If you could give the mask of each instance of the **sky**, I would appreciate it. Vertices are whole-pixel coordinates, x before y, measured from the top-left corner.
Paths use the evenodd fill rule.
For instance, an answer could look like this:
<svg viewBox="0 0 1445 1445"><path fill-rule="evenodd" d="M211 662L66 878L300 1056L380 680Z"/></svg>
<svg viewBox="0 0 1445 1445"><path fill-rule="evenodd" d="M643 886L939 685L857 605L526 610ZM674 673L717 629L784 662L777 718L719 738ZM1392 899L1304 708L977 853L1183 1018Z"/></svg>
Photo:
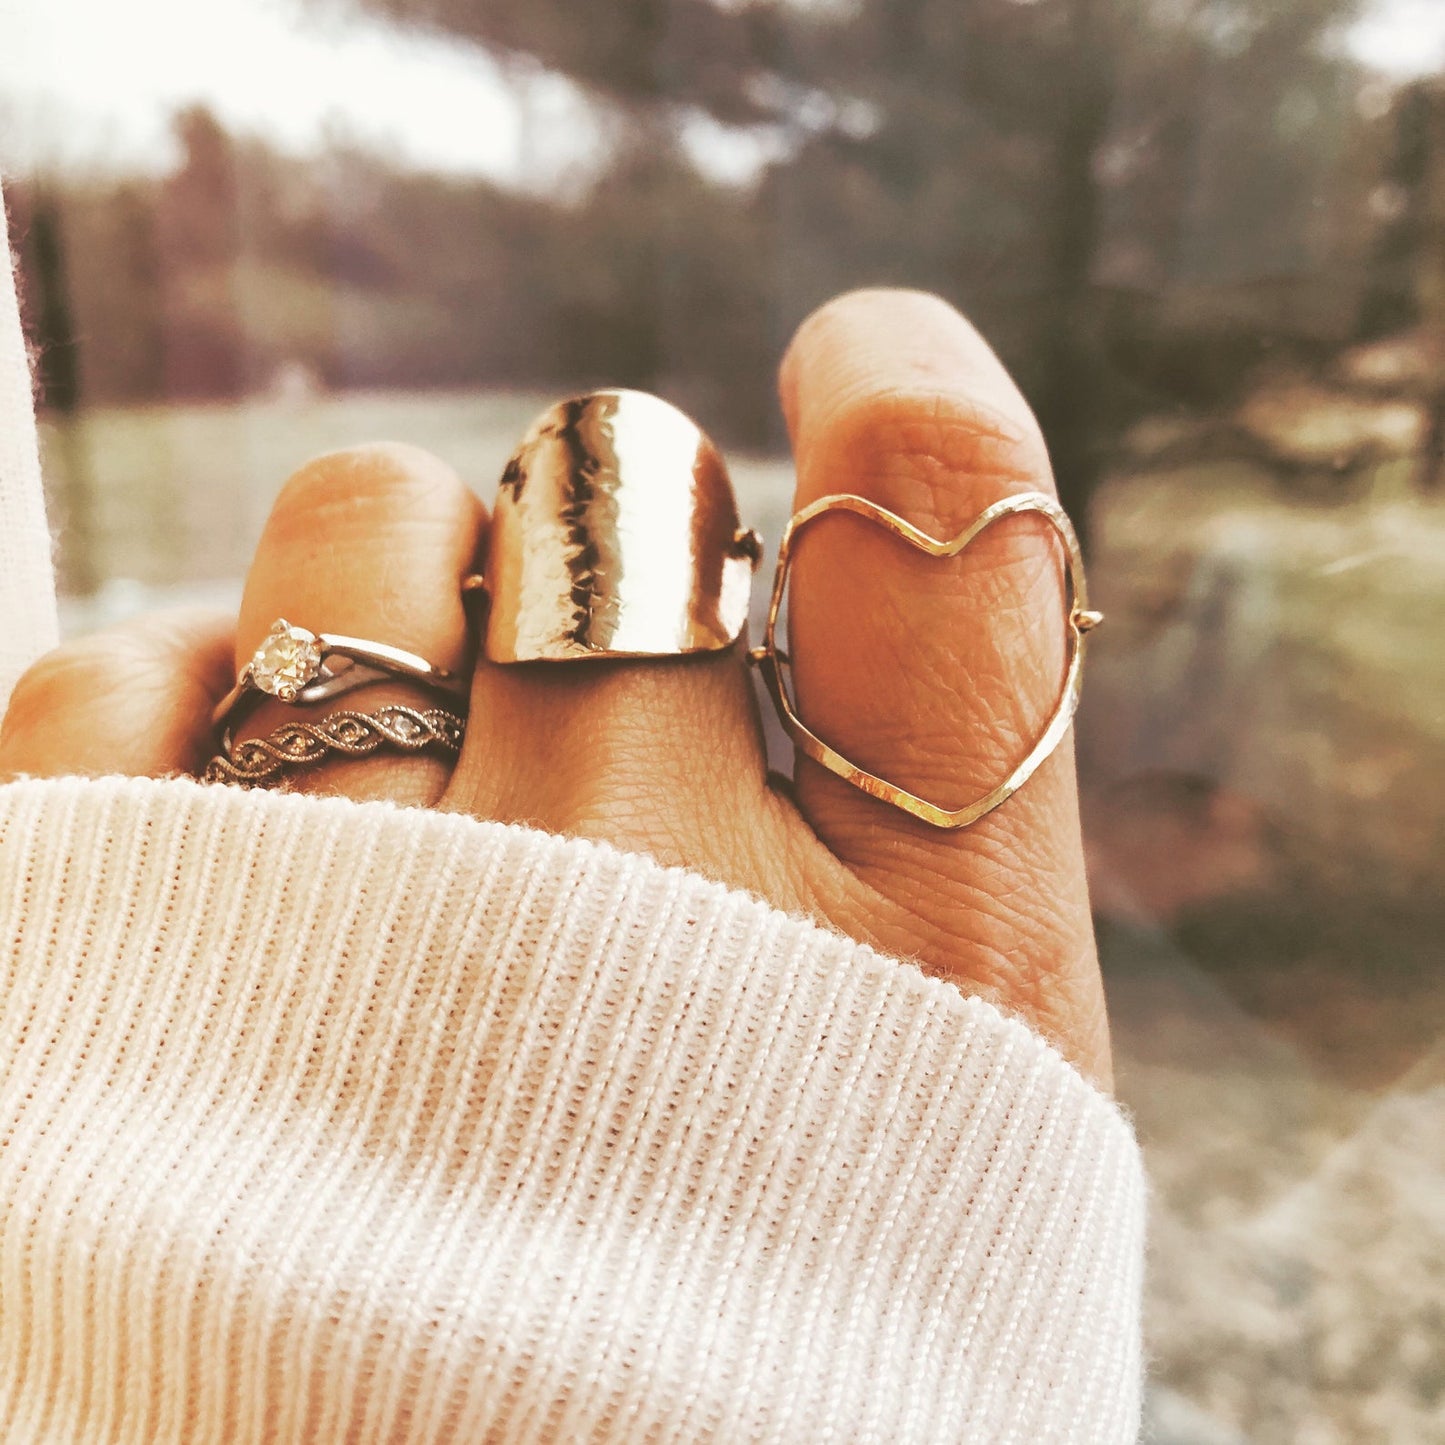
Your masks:
<svg viewBox="0 0 1445 1445"><path fill-rule="evenodd" d="M1358 58L1385 73L1402 78L1445 71L1445 0L1377 0L1363 6L1361 15L1349 34L1349 47Z"/></svg>
<svg viewBox="0 0 1445 1445"><path fill-rule="evenodd" d="M232 129L265 137L294 153L320 149L334 133L434 168L537 183L587 157L599 141L590 109L569 82L545 73L508 73L477 48L371 21L330 19L285 0L0 0L0 165L14 170L36 163L162 169L172 160L168 117L187 103L203 100Z"/></svg>
<svg viewBox="0 0 1445 1445"><path fill-rule="evenodd" d="M605 142L596 112L568 81L544 72L505 69L473 46L400 30L378 21L327 19L291 0L0 0L0 171L47 167L162 170L173 160L167 120L181 105L203 100L231 129L267 138L290 152L307 154L337 135L420 166L545 188L587 168ZM1395 78L1445 69L1445 0L1369 0L1345 42L1358 58ZM699 115L684 120L684 139L701 165L718 179L744 181L766 159L767 141L729 135Z"/></svg>

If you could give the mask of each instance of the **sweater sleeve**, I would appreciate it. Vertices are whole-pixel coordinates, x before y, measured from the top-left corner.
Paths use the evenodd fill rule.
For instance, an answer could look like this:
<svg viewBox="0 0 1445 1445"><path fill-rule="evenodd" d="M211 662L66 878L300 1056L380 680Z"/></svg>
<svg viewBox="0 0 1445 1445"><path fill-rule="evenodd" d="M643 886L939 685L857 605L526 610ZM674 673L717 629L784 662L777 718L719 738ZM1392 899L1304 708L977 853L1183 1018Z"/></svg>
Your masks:
<svg viewBox="0 0 1445 1445"><path fill-rule="evenodd" d="M858 1441L1127 1441L1137 1431L1143 1179L1137 1146L1120 1112L1027 1027L908 966L699 877L604 847L457 816L169 781L63 779L0 786L0 1438L7 1442Z"/></svg>
<svg viewBox="0 0 1445 1445"><path fill-rule="evenodd" d="M55 645L58 638L50 540L43 503L29 368L17 312L15 282L8 246L0 234L0 718L16 679L35 658Z"/></svg>

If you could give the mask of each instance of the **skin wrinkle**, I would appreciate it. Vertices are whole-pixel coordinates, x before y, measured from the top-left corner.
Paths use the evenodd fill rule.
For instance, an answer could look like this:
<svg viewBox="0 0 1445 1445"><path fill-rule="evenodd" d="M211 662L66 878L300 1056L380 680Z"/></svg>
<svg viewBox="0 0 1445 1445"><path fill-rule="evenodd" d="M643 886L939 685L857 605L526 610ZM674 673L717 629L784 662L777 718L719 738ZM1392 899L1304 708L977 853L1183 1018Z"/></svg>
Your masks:
<svg viewBox="0 0 1445 1445"><path fill-rule="evenodd" d="M1038 603L1013 595L1009 607L971 604L968 612L991 616L989 628L979 631L966 669L959 668L946 635L924 636L913 655L905 653L911 737L903 751L906 774L886 773L915 790L945 786L974 796L986 780L990 786L1019 762L1033 744L1058 699L1064 671L1062 600L1058 625L1051 628ZM848 740L822 735L873 772L898 767L900 749L895 730L896 701L875 707L877 689L870 686L865 697L854 697L849 686L859 676L870 679L897 671L897 638L918 635L917 596L899 587L870 594L870 604L879 611L864 636L856 640L864 665L845 674L815 658L808 648L798 647L795 660L799 712L806 720L829 714L847 717ZM966 736L971 740L967 781L957 778L956 739ZM1042 685L1040 657L1051 652L1055 658L1049 689ZM806 602L798 613L801 631L817 625ZM1050 630L1060 635L1041 644L1037 635ZM1016 643L1005 640L1018 631L1027 634ZM933 765L942 759L941 774Z"/></svg>
<svg viewBox="0 0 1445 1445"><path fill-rule="evenodd" d="M1023 399L1004 368L974 329L936 296L904 291L845 294L814 312L798 329L780 366L780 391L789 424L802 451L813 445L812 426L822 435L835 423L838 411L861 398L928 398L946 395L959 407L966 406L978 420L978 430L1009 439L1030 434L1014 419ZM899 317L873 313L899 312L910 307L917 334L932 333L921 346L890 347L889 371L883 375L873 363L876 337L864 336L877 321L897 328ZM811 417L800 412L798 396L805 356L816 389L830 396L831 405ZM960 385L961 364L968 370L967 385Z"/></svg>
<svg viewBox="0 0 1445 1445"><path fill-rule="evenodd" d="M1037 928L1031 914L1020 917L1029 930L1010 947L998 947L989 932L980 932L979 923L1008 927L1008 920L994 915L988 895L979 892L974 910L962 909L944 924L916 914L897 915L873 908L831 914L830 925L887 953L913 961L924 973L1000 1004L1050 1037L1064 1042L1065 1050L1085 1059L1106 1035L1102 1005L1093 982L1093 957L1072 944L1068 930L1060 929L1057 936ZM1055 963L1049 970L1020 966L1019 955L1041 951Z"/></svg>
<svg viewBox="0 0 1445 1445"><path fill-rule="evenodd" d="M830 924L887 952L911 958L928 973L974 992L1007 995L1011 1011L1019 1012L1076 1058L1094 1061L1106 1077L1107 1050L1097 1042L1107 1036L1088 919L1072 920L1067 911L1037 908L1038 887L1023 869L1005 907L993 886L1002 869L991 870L978 881L954 884L945 907L938 906L937 880L926 867L904 866L891 873L885 867L857 874L844 906L831 909ZM1036 906L1023 905L1032 891Z"/></svg>
<svg viewBox="0 0 1445 1445"><path fill-rule="evenodd" d="M925 514L939 528L952 531L970 519L959 512L958 476L993 477L1005 482L1034 484L1047 463L1042 444L1020 426L1004 424L997 414L977 403L943 391L925 393L893 390L875 394L870 404L857 405L858 436L847 438L864 459L864 471L886 481L898 465L904 481L925 483L932 495ZM930 464L923 471L916 470L918 463Z"/></svg>
<svg viewBox="0 0 1445 1445"><path fill-rule="evenodd" d="M898 957L913 959L925 972L971 992L1011 998L1010 1009L1024 1016L1070 1055L1098 1069L1107 1059L1103 1006L1091 944L1078 944L1082 932L1063 918L1041 921L1033 911L998 910L985 889L962 892L945 911L916 912L889 894L872 894L893 907L855 898L848 907L831 907L830 925ZM1016 925L1026 929L1022 934L1011 932Z"/></svg>
<svg viewBox="0 0 1445 1445"><path fill-rule="evenodd" d="M829 434L817 462L807 468L803 490L810 500L832 488L814 484L813 473L821 479L838 475L838 463L845 464L851 488L874 499L942 541L958 533L987 504L1021 488L1037 489L1041 477L1049 477L1043 449L1019 462L1014 458L1033 449L1020 439L981 429L971 413L957 414L950 398L895 395L858 404ZM933 420L921 423L915 415L898 416L893 408L911 405L935 413ZM966 476L976 485L961 497L958 479ZM989 534L989 539L1007 536L1007 528Z"/></svg>
<svg viewBox="0 0 1445 1445"><path fill-rule="evenodd" d="M1101 1010L1092 988L1082 990L1077 980L1092 979L1093 957L1071 942L1079 935L1061 919L1042 918L1035 909L1021 905L1026 888L1012 889L1013 899L1006 900L982 884L965 888L955 900L955 910L941 920L913 913L892 927L900 934L922 935L913 955L925 972L966 987L969 992L981 990L1013 999L1012 1008L1034 1018L1046 1033L1069 1035L1077 1021ZM1050 967L1038 967L1040 958L1050 959ZM1089 1010L1081 1005L1086 996L1091 1001Z"/></svg>
<svg viewBox="0 0 1445 1445"><path fill-rule="evenodd" d="M955 398L893 391L883 397L855 398L831 414L834 423L818 464L803 469L801 496L817 493L807 478L817 469L835 476L834 458L845 459L850 486L941 538L957 534L985 504L980 494L1008 495L1019 481L1038 487L1040 472L1051 492L1043 443L1030 447L1028 432L1006 425L997 414L958 404ZM1000 640L971 658L975 683L988 677L993 658L1057 656L1062 680L1063 582L1058 543L1042 524L1027 526L1027 519L1009 519L981 535L956 560L922 558L900 540L873 533L893 556L893 585L871 595L891 610L891 624L874 635L917 636L920 628L908 608L957 605L972 616L990 617L989 635ZM1008 770L1026 753L1058 695L1042 699L1036 660L1002 676L989 706L953 712L967 728L972 711L987 731L987 768ZM868 714L849 707L850 724L863 721L849 755L878 772L882 761L868 762L866 752L884 757L895 750L895 739L867 727ZM946 686L951 671L921 659L912 676ZM1041 595L1043 573L1051 572L1058 622L1051 625ZM808 652L799 648L797 668L800 707L807 707ZM1019 451L1036 453L1029 472L1003 464ZM818 571L822 559L813 553L811 568L801 546L794 575ZM918 406L930 415L928 423L892 414L901 406ZM1007 647L1002 640L1021 619L1027 645ZM926 768L912 785L917 790L934 784ZM855 532L870 527L863 519L845 517ZM855 570L871 576L877 569L864 563ZM921 706L940 706L940 699L929 697ZM938 649L948 660L951 648Z"/></svg>
<svg viewBox="0 0 1445 1445"><path fill-rule="evenodd" d="M758 811L771 812L778 804L752 754L733 760L699 758L696 739L710 735L724 752L730 739L753 741L757 708L737 658L694 659L651 670L618 667L584 699L575 693L575 684L559 689L563 708L574 716L582 748L564 750L564 756L582 762L562 776L541 816L550 830L609 839L620 846L634 847L761 895L776 896L779 887L769 880L786 871L765 846L759 849ZM663 847L658 820L666 831Z"/></svg>

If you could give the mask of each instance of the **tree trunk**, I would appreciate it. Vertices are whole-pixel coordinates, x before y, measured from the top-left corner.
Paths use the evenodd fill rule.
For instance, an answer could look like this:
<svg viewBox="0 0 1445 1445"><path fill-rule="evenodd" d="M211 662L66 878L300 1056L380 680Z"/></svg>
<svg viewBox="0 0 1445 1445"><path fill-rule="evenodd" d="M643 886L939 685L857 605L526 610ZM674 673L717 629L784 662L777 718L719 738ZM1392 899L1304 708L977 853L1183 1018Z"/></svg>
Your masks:
<svg viewBox="0 0 1445 1445"><path fill-rule="evenodd" d="M36 196L25 246L29 261L28 272L34 291L32 315L41 405L54 419L59 444L56 450L57 472L49 478L58 504L61 545L59 560L61 590L82 597L95 591L98 581L89 469L80 429L81 383L80 355L72 315L60 211L54 199L42 193Z"/></svg>
<svg viewBox="0 0 1445 1445"><path fill-rule="evenodd" d="M1101 6L1108 0L1070 0L1067 93L1053 147L1054 177L1045 229L1045 288L1050 303L1045 312L1042 377L1035 406L1050 449L1059 495L1087 550L1089 539L1089 502L1100 478L1099 417L1103 397L1095 354L1096 321L1090 284L1100 236L1100 195L1093 165L1108 128L1114 88L1114 64Z"/></svg>

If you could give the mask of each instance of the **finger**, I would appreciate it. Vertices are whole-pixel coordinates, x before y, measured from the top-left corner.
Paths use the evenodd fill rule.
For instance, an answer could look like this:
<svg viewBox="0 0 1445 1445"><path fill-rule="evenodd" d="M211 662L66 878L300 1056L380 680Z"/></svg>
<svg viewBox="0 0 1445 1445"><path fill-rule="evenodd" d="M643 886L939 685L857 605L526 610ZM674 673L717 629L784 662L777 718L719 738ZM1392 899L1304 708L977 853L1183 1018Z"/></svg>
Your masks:
<svg viewBox="0 0 1445 1445"><path fill-rule="evenodd" d="M983 534L959 558L932 559L858 517L824 517L800 538L790 582L790 639L797 710L811 729L855 764L941 806L955 809L989 792L1026 756L1057 703L1064 675L1066 611L1059 543L1041 519L1013 518ZM1107 1039L1086 889L1070 739L1011 800L966 829L941 831L863 793L803 755L797 761L796 800L822 841L885 901L872 927L882 940L1026 1014L1096 1076L1107 1072ZM875 290L844 296L804 322L784 362L782 390L797 462L799 508L828 493L857 492L940 539L955 537L988 505L1016 492L1054 489L1045 446L1028 406L993 353L965 320L937 297Z"/></svg>
<svg viewBox="0 0 1445 1445"><path fill-rule="evenodd" d="M677 646L711 647L734 633L737 585L750 571L729 480L719 454L692 423L657 397L610 391L562 402L538 419L514 456L499 500L487 570L494 590L489 630L500 664L481 659L474 679L472 732L446 803L478 814L604 840L755 885L757 878L717 863L740 858L759 823L759 808L771 808L755 702L741 646L677 655Z"/></svg>
<svg viewBox="0 0 1445 1445"><path fill-rule="evenodd" d="M756 708L741 657L734 651L718 657L566 664L478 664L470 733L446 804L481 816L528 824L572 836L595 838L717 876L715 860L748 858L747 836L757 823L757 808L772 808L757 731ZM729 880L746 887L756 881L731 868Z"/></svg>
<svg viewBox="0 0 1445 1445"><path fill-rule="evenodd" d="M19 776L105 775L156 776L198 771L212 750L211 710L230 684L235 622L228 616L168 610L71 640L39 660L18 682L0 728L0 782Z"/></svg>
<svg viewBox="0 0 1445 1445"><path fill-rule="evenodd" d="M318 633L339 634L406 650L465 678L472 654L460 586L477 555L485 521L485 509L445 463L416 447L378 443L328 454L308 464L290 479L275 502L247 578L236 638L235 668L243 666L279 618ZM433 752L410 754L381 751L365 757L334 759L292 772L286 785L299 791L326 792L424 805L436 802L446 786L455 760ZM245 718L239 737L264 737L287 722L316 722L337 710L371 711L384 704L457 709L458 702L418 683L387 679L306 708L268 700Z"/></svg>

